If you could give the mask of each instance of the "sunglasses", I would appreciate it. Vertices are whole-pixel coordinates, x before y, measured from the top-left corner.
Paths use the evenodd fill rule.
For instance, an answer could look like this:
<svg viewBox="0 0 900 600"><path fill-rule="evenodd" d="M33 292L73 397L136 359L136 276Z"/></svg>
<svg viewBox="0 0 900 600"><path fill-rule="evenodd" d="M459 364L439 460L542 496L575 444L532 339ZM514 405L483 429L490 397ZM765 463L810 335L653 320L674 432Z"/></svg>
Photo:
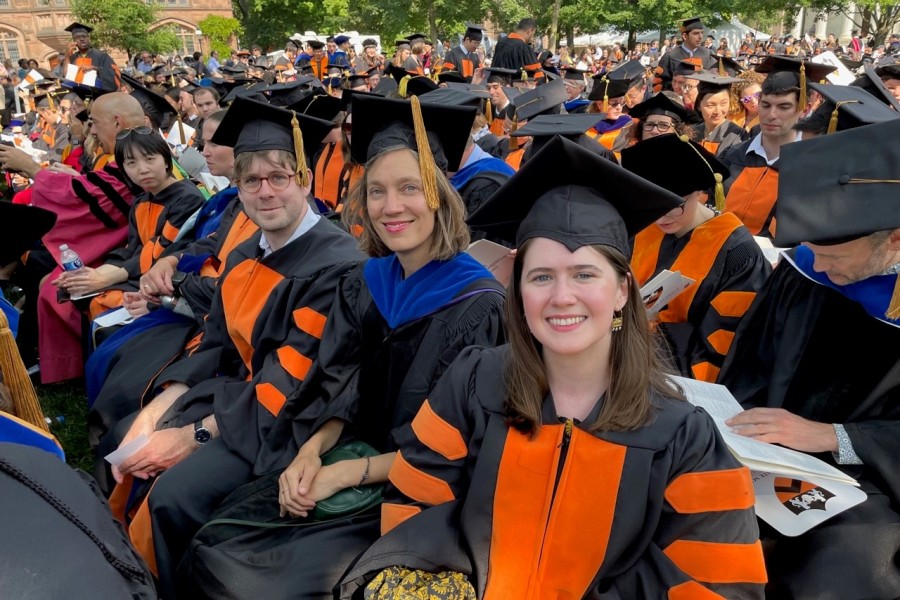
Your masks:
<svg viewBox="0 0 900 600"><path fill-rule="evenodd" d="M757 92L747 96L745 96L740 99L743 104L748 104L754 101L759 101L761 96L761 92Z"/></svg>
<svg viewBox="0 0 900 600"><path fill-rule="evenodd" d="M129 137L133 133L140 135L146 135L154 133L154 131L152 128L145 126L138 127L120 130L116 135L116 140L123 140Z"/></svg>

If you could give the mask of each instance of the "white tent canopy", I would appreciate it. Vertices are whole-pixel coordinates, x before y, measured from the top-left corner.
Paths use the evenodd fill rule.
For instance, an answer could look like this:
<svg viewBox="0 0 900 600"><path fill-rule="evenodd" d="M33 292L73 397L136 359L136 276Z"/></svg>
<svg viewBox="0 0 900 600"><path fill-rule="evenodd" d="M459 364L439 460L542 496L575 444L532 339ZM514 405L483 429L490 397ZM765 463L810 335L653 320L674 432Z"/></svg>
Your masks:
<svg viewBox="0 0 900 600"><path fill-rule="evenodd" d="M734 18L729 22L724 22L712 27L706 27L704 31L705 35L714 35L717 45L720 38L725 37L732 51L736 51L740 46L741 41L747 32L751 32L755 34L757 41L767 41L771 36L753 29ZM629 34L611 28L594 34L577 36L574 41L576 46L608 45L618 42L626 42ZM652 31L640 32L637 36L637 42L649 42L659 39L659 30L650 30ZM667 36L674 34L676 30L666 32Z"/></svg>

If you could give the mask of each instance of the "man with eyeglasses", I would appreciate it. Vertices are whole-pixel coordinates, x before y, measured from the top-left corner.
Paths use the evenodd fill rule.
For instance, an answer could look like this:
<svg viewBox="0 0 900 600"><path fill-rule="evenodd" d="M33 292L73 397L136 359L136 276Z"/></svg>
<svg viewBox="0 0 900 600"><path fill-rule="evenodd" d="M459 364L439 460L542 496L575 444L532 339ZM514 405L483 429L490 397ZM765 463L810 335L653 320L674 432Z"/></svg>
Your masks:
<svg viewBox="0 0 900 600"><path fill-rule="evenodd" d="M483 41L483 27L477 24L467 23L467 28L460 46L455 47L444 56L443 70L450 71L457 71L465 78L467 82L471 82L476 70L480 68L481 62L477 51Z"/></svg>
<svg viewBox="0 0 900 600"><path fill-rule="evenodd" d="M807 107L800 105L802 96L805 100L806 94L801 88L800 68L802 64L806 72L806 78L817 82L835 68L783 57L770 57L757 69L769 73L761 86L758 109L760 133L725 152L721 160L728 166L731 175L726 185L728 190L725 207L727 211L735 213L755 236L774 238L776 229L776 204L778 184L778 162L782 147L801 139L803 134L793 129Z"/></svg>
<svg viewBox="0 0 900 600"><path fill-rule="evenodd" d="M72 64L78 67L77 83L81 83L80 79L86 72L97 71L97 86L107 92L118 91L121 85L121 81L119 68L108 54L91 46L90 33L94 30L90 26L75 22L64 29L72 34L72 40L67 53L61 64L61 71L65 73L68 65Z"/></svg>
<svg viewBox="0 0 900 600"><path fill-rule="evenodd" d="M234 174L245 213L261 230L231 252L214 296L200 347L168 368L156 380L167 388L142 408L122 440L123 445L143 434L151 441L112 471L127 493L126 474L143 479L167 472L157 481L131 526L132 538L143 555L155 558L162 598L177 598L175 571L193 536L227 494L253 478L256 456L278 436L284 442L283 430L275 426L283 408L288 414L292 397L317 359L320 338L341 276L362 258L353 237L313 211L309 203L311 175L304 152L312 152L331 128L329 122L240 97L235 100L210 142L235 148ZM289 428L292 417L289 413L283 421Z"/></svg>
<svg viewBox="0 0 900 600"><path fill-rule="evenodd" d="M126 184L123 172L113 161L117 134L122 130L147 125L148 121L139 102L127 93L115 92L98 97L91 105L91 135L103 154L94 164L94 170L83 174L65 165L57 163L42 169L26 152L0 144L0 167L8 171L17 172L35 181L30 189L32 205L57 213L57 224L43 238L43 243L59 265L60 259L59 245L68 244L75 249L86 266L98 267L111 251L125 245L130 208L135 196ZM57 288L49 282L57 280L62 272L61 267L55 267L41 288L38 300L39 342L41 378L45 384L80 377L83 373L81 334L81 316L70 301L61 303L57 300Z"/></svg>

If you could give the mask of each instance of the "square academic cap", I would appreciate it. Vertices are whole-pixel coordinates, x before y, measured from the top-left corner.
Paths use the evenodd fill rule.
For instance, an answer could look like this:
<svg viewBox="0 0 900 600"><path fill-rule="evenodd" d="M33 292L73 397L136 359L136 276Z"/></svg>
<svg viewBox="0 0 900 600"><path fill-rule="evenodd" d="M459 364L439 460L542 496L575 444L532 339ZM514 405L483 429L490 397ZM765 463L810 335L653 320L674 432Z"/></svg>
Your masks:
<svg viewBox="0 0 900 600"><path fill-rule="evenodd" d="M632 84L632 79L612 79L609 74L597 75L593 76L594 83L590 93L587 98L592 101L602 101L625 96Z"/></svg>
<svg viewBox="0 0 900 600"><path fill-rule="evenodd" d="M472 106L479 108L483 101L481 97L463 90L446 87L441 87L420 96L420 100L424 103L434 103L449 106Z"/></svg>
<svg viewBox="0 0 900 600"><path fill-rule="evenodd" d="M300 76L294 81L269 85L265 88L265 92L269 99L271 105L279 107L287 106L298 101L307 95L314 89L319 89L318 82L315 77L309 76Z"/></svg>
<svg viewBox="0 0 900 600"><path fill-rule="evenodd" d="M673 67L673 75L680 75L686 77L692 78L694 74L703 70L703 61L699 58L689 58L678 61Z"/></svg>
<svg viewBox="0 0 900 600"><path fill-rule="evenodd" d="M341 109L341 100L330 95L321 88L316 88L296 102L288 106L287 109L295 111L300 114L309 116L326 121L332 121Z"/></svg>
<svg viewBox="0 0 900 600"><path fill-rule="evenodd" d="M383 95L373 92L367 92L351 90L344 90L339 101L340 103L340 110L346 112L352 112L352 105L353 99L361 95L364 96L372 96L383 97Z"/></svg>
<svg viewBox="0 0 900 600"><path fill-rule="evenodd" d="M646 75L646 69L640 61L632 59L621 64L608 73L608 78L615 80L628 80L633 85Z"/></svg>
<svg viewBox="0 0 900 600"><path fill-rule="evenodd" d="M811 82L819 82L825 79L827 75L837 70L837 67L831 65L820 63L816 63L806 60L786 56L774 55L768 57L754 69L759 73L778 73L783 72L797 75L798 87L801 68L805 74L805 78Z"/></svg>
<svg viewBox="0 0 900 600"><path fill-rule="evenodd" d="M900 113L893 110L861 87L809 83L809 87L821 94L825 101L808 119L807 128L799 123L797 129L831 133L871 124L882 123L900 118ZM814 125L819 127L812 130Z"/></svg>
<svg viewBox="0 0 900 600"><path fill-rule="evenodd" d="M621 165L633 173L681 197L687 196L697 191L717 188L729 175L729 169L712 154L699 144L691 140L683 139L678 135L661 135L644 140L633 146L624 149L621 154ZM724 205L724 189L721 189L721 201Z"/></svg>
<svg viewBox="0 0 900 600"><path fill-rule="evenodd" d="M704 29L704 26L700 18L701 17L692 17L682 21L680 29L682 33L686 33L698 29Z"/></svg>
<svg viewBox="0 0 900 600"><path fill-rule="evenodd" d="M598 244L614 247L627 257L631 254L629 238L667 212L684 203L681 198L637 176L567 139L557 136L552 139L498 190L469 216L468 225L519 247L530 238L543 237L562 243L572 252L583 246ZM566 173L565 177L548 176L548 173Z"/></svg>
<svg viewBox="0 0 900 600"><path fill-rule="evenodd" d="M489 93L484 85L467 83L451 82L447 82L447 88L460 90L478 96L479 98L486 99L491 98Z"/></svg>
<svg viewBox="0 0 900 600"><path fill-rule="evenodd" d="M864 69L864 76L854 81L851 85L857 86L867 90L889 106L895 110L900 111L900 102L896 99L891 91L887 89L875 68L870 65L866 65Z"/></svg>
<svg viewBox="0 0 900 600"><path fill-rule="evenodd" d="M730 57L724 56L715 56L716 64L712 69L721 76L735 76L744 71L745 70L737 61Z"/></svg>
<svg viewBox="0 0 900 600"><path fill-rule="evenodd" d="M896 79L900 79L900 56L896 55L886 55L877 62L874 67L876 72L879 77L886 76L891 77Z"/></svg>
<svg viewBox="0 0 900 600"><path fill-rule="evenodd" d="M517 120L526 120L545 112L559 112L560 105L567 100L567 93L565 87L564 80L558 79L524 92L511 101L513 108L512 113Z"/></svg>
<svg viewBox="0 0 900 600"><path fill-rule="evenodd" d="M463 37L474 40L481 41L483 38L483 33L484 29L482 25L468 22L466 24L466 30Z"/></svg>
<svg viewBox="0 0 900 600"><path fill-rule="evenodd" d="M888 122L860 127L783 146L779 160L778 202L776 206L777 226L775 242L778 247L789 247L805 241L825 246L845 242L879 231L900 227L900 187L897 177L897 166L900 162L900 147L895 141L900 138L900 118Z"/></svg>
<svg viewBox="0 0 900 600"><path fill-rule="evenodd" d="M293 153L297 158L297 173L301 172L300 166L307 164L307 157L312 157L325 137L334 127L333 123L273 106L256 100L237 97L229 108L211 140L216 144L233 148L236 157L242 153L271 150L283 150ZM295 143L294 129L299 129L302 141L302 146ZM308 179L304 178L304 185L308 183Z"/></svg>
<svg viewBox="0 0 900 600"><path fill-rule="evenodd" d="M442 71L437 74L438 82L441 83L466 83L466 79L460 72L452 70L448 70L446 71Z"/></svg>
<svg viewBox="0 0 900 600"><path fill-rule="evenodd" d="M122 79L133 89L130 93L141 105L146 115L160 128L163 124L165 115L170 114L177 117L177 112L173 106L162 96L152 91L143 85L137 80L131 77L126 74L122 74Z"/></svg>
<svg viewBox="0 0 900 600"><path fill-rule="evenodd" d="M74 22L65 28L65 31L75 34L73 33L77 30L83 30L89 33L93 32L93 28L87 25L81 24L83 23Z"/></svg>
<svg viewBox="0 0 900 600"><path fill-rule="evenodd" d="M0 202L0 264L5 265L18 260L24 253L34 248L36 244L54 225L57 219L56 213L40 208L8 202Z"/></svg>
<svg viewBox="0 0 900 600"><path fill-rule="evenodd" d="M488 67L484 70L487 72L487 83L501 83L505 85L511 85L513 76L516 76L518 72L517 70L498 67Z"/></svg>
<svg viewBox="0 0 900 600"><path fill-rule="evenodd" d="M582 84L586 84L586 75L588 71L571 67L564 70L563 78L570 81L574 81Z"/></svg>
<svg viewBox="0 0 900 600"><path fill-rule="evenodd" d="M379 95L385 96L398 90L398 83L391 77L381 77L378 84L373 88L372 92Z"/></svg>
<svg viewBox="0 0 900 600"><path fill-rule="evenodd" d="M551 114L539 115L530 120L523 126L510 133L510 137L531 137L533 141L525 148L521 164L523 165L534 157L553 138L558 135L574 142L591 152L605 159L617 162L614 154L594 139L585 134L594 126L601 115L588 113L576 114Z"/></svg>
<svg viewBox="0 0 900 600"><path fill-rule="evenodd" d="M699 122L699 117L695 111L685 109L681 100L673 93L664 91L656 94L643 102L636 105L629 110L629 116L643 121L647 116L654 115L663 115L668 116L674 120L686 123L694 123Z"/></svg>
<svg viewBox="0 0 900 600"><path fill-rule="evenodd" d="M353 141L350 151L355 162L363 164L389 148L402 147L419 150L414 128L413 102L418 103L418 98L411 101L383 98L370 95L355 95L353 102ZM468 140L477 110L470 106L451 106L422 102L420 107L422 119L435 164L443 171L457 171Z"/></svg>

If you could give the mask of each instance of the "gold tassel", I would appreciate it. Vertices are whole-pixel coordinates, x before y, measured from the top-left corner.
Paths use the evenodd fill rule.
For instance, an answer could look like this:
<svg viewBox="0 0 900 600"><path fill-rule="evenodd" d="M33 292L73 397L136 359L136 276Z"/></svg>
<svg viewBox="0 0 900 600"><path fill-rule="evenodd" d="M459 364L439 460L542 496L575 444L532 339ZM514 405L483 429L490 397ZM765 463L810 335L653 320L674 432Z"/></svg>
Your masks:
<svg viewBox="0 0 900 600"><path fill-rule="evenodd" d="M431 150L421 111L420 102L418 96L412 96L411 103L413 120L416 143L418 151L420 173L427 207L434 212L438 210L440 204L436 179L434 158Z"/></svg>
<svg viewBox="0 0 900 600"><path fill-rule="evenodd" d="M0 370L3 376L3 381L10 391L14 415L41 430L49 432L49 428L46 421L33 385L23 363L5 313L0 310Z"/></svg>
<svg viewBox="0 0 900 600"><path fill-rule="evenodd" d="M300 178L300 183L301 187L308 187L310 183L309 178L309 173L306 164L304 145L302 134L296 114L296 112L292 111L292 117L291 122L293 141L296 159L296 173Z"/></svg>
<svg viewBox="0 0 900 600"><path fill-rule="evenodd" d="M492 103L490 98L487 98L485 106L485 115L488 125L492 125L493 121L493 108Z"/></svg>
<svg viewBox="0 0 900 600"><path fill-rule="evenodd" d="M827 130L827 134L833 134L837 129L839 115L840 103L838 103L835 108L830 117L830 118Z"/></svg>
<svg viewBox="0 0 900 600"><path fill-rule="evenodd" d="M512 134L517 131L518 125L518 117L516 113L514 113L513 116L508 143L508 149L513 150L517 149L518 143L516 139Z"/></svg>
<svg viewBox="0 0 900 600"><path fill-rule="evenodd" d="M715 185L715 206L717 211L721 213L725 210L725 193L724 189L723 178L720 173L714 173Z"/></svg>
<svg viewBox="0 0 900 600"><path fill-rule="evenodd" d="M601 113L607 113L609 109L608 94L608 89L609 81L604 74L604 76L600 83L604 83L604 93L603 100L601 108Z"/></svg>
<svg viewBox="0 0 900 600"><path fill-rule="evenodd" d="M526 82L528 81L528 75L527 71L523 68L521 72L521 78L520 76L521 81Z"/></svg>
<svg viewBox="0 0 900 600"><path fill-rule="evenodd" d="M331 78L329 78L328 90L328 94L331 95L332 95L333 91L332 84L333 79Z"/></svg>
<svg viewBox="0 0 900 600"><path fill-rule="evenodd" d="M900 319L900 275L898 275L895 281L894 287L888 308L885 314L886 318L890 320L896 320Z"/></svg>
<svg viewBox="0 0 900 600"><path fill-rule="evenodd" d="M720 56L718 63L718 72L721 77L726 77L727 73L724 67L722 58Z"/></svg>
<svg viewBox="0 0 900 600"><path fill-rule="evenodd" d="M808 97L805 64L802 60L799 73L800 89L799 107L801 111L805 111L808 103Z"/></svg>
<svg viewBox="0 0 900 600"><path fill-rule="evenodd" d="M405 75L400 81L398 85L398 96L402 98L407 98L407 89L408 83L411 78L411 75Z"/></svg>
<svg viewBox="0 0 900 600"><path fill-rule="evenodd" d="M171 76L170 74L171 87L177 87L174 74L172 74Z"/></svg>
<svg viewBox="0 0 900 600"><path fill-rule="evenodd" d="M53 100L53 94L48 92L47 96L48 102L48 107L50 111L56 111L55 106Z"/></svg>

